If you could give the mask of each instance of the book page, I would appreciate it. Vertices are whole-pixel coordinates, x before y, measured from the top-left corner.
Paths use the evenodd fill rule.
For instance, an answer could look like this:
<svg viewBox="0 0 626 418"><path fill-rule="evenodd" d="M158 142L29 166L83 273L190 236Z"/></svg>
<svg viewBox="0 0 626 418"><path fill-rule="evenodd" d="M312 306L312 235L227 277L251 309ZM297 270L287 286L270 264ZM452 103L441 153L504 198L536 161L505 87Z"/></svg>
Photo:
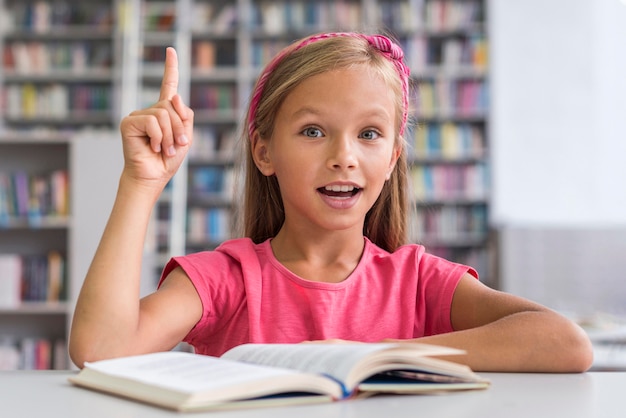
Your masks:
<svg viewBox="0 0 626 418"><path fill-rule="evenodd" d="M209 390L220 389L256 380L292 375L293 371L265 367L235 362L208 356L204 356L181 352L163 352L101 361L92 363L86 363L86 367L106 374L125 378L187 393Z"/></svg>
<svg viewBox="0 0 626 418"><path fill-rule="evenodd" d="M222 358L256 364L287 368L306 372L326 375L344 384L347 382L350 373L358 362L370 354L395 346L391 344L364 344L356 343L354 344L245 344L234 348L224 354ZM347 391L353 388L347 386Z"/></svg>
<svg viewBox="0 0 626 418"><path fill-rule="evenodd" d="M471 380L477 376L466 366L427 356L457 354L464 351L451 348L425 344L411 343L396 344L390 343L343 343L337 344L306 343L302 344L246 344L233 348L221 357L249 363L280 367L328 376L344 385L344 392L351 392L363 379L383 371L407 369L414 370L422 370L433 373L442 373L465 377Z"/></svg>

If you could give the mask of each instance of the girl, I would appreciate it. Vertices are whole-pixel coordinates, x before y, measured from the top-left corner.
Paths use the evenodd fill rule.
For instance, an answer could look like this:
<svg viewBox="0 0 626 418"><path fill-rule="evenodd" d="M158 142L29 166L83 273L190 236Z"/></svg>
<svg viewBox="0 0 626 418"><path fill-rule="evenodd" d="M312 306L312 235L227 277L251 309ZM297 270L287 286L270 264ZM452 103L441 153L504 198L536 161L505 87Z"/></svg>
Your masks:
<svg viewBox="0 0 626 418"><path fill-rule="evenodd" d="M198 353L216 355L245 342L360 341L417 341L463 348L468 354L454 359L481 371L539 371L582 372L591 365L591 345L582 330L559 314L523 299L490 289L479 282L474 269L427 254L422 246L406 244L407 168L403 134L406 127L409 101L408 74L401 49L387 37L348 33L333 33L310 36L286 48L266 67L253 91L244 134L247 159L244 224L246 238L229 240L217 249L172 259L165 268L157 292L139 299L139 281L144 238L153 204L182 161L192 141L193 113L177 95L178 65L175 50L168 48L159 102L147 109L131 113L121 124L125 162L114 207L78 299L70 339L70 355L79 368L86 361L170 349L182 340L190 342Z"/></svg>

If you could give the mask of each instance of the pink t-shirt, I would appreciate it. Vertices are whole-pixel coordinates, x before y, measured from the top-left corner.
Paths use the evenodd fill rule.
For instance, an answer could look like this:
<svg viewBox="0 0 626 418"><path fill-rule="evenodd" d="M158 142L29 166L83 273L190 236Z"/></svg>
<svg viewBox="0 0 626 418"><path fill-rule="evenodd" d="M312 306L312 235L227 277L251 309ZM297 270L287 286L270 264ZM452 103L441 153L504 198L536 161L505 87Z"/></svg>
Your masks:
<svg viewBox="0 0 626 418"><path fill-rule="evenodd" d="M173 258L164 269L161 281L177 266L181 266L193 283L201 299L203 307L202 317L185 339L198 353L218 356L232 347L248 342L267 343L295 343L308 340L340 339L373 342L387 338L406 339L453 331L450 318L450 311L453 294L462 275L467 272L479 277L473 269L426 253L422 245L405 245L391 253L382 250L366 238L364 252L358 265L346 280L339 283L312 282L298 277L286 268L274 257L269 240L256 245L248 238L227 241L216 249Z"/></svg>

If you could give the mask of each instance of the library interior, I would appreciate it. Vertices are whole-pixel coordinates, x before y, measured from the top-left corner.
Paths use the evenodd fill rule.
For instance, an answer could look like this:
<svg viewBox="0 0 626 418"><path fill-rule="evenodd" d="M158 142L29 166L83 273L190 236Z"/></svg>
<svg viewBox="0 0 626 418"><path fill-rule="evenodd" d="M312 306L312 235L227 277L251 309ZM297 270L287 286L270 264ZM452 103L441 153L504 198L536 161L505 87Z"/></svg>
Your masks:
<svg viewBox="0 0 626 418"><path fill-rule="evenodd" d="M194 142L184 163L155 206L144 252L142 294L152 292L169 257L212 248L232 236L238 198L233 192L238 169L235 143L249 96L261 69L284 45L314 32L345 30L390 33L402 46L416 92L410 116L417 121L407 132L411 189L410 241L424 245L428 252L474 267L486 285L532 299L575 319L589 334L595 347L592 371L626 371L626 140L626 53L626 0L350 0L334 1L292 0L0 0L0 317L0 370L75 370L67 354L67 338L78 293L112 207L122 164L119 124L124 115L158 101L166 47L175 46L180 64L179 92L195 113Z"/></svg>

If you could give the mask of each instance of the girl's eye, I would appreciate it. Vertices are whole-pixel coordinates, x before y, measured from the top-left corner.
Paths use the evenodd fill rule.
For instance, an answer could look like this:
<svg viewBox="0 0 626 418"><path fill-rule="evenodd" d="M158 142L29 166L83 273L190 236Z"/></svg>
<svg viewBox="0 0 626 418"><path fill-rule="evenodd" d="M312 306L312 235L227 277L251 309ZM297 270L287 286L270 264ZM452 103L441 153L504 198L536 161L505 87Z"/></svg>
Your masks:
<svg viewBox="0 0 626 418"><path fill-rule="evenodd" d="M302 133L303 134L308 137L321 137L322 135L322 133L318 128L310 127L303 130Z"/></svg>
<svg viewBox="0 0 626 418"><path fill-rule="evenodd" d="M361 133L361 137L368 140L373 140L379 138L380 134L376 131L374 130L368 130Z"/></svg>

